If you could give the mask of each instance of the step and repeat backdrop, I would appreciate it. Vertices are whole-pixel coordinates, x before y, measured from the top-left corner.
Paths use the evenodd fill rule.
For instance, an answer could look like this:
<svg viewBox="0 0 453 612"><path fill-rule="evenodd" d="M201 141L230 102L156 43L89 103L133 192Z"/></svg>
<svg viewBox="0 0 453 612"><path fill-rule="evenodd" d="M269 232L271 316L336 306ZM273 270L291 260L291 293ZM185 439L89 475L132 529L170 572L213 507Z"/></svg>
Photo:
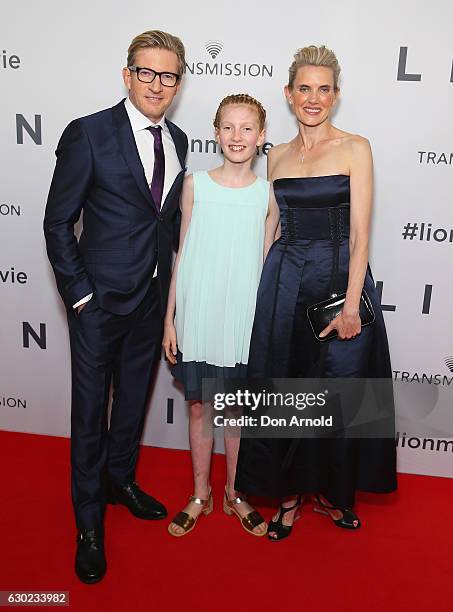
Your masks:
<svg viewBox="0 0 453 612"><path fill-rule="evenodd" d="M131 0L126 5L105 0L71 2L44 0L38 3L9 3L2 6L0 30L1 141L0 189L0 429L65 436L70 433L70 360L65 314L45 252L42 223L47 194L55 161L54 150L63 129L71 119L114 105L125 95L121 74L130 40L145 29L162 29L181 36L187 50L187 73L170 116L189 136L188 170L215 168L222 161L214 141L212 122L219 101L227 94L245 92L257 97L268 111L266 142L257 153L256 172L265 177L268 149L295 136L296 124L282 93L295 49L310 44L325 44L336 52L342 67L341 98L333 121L339 128L366 136L372 144L375 164L375 198L370 261L385 313L391 351L396 393L399 471L453 477L453 328L452 323L453 215L452 196L453 162L453 47L451 33L453 6L448 0L418 1L325 0L316 4L282 0L278 3L197 1L193 3ZM172 448L188 448L186 406L165 365L162 360L150 405L143 443Z"/></svg>

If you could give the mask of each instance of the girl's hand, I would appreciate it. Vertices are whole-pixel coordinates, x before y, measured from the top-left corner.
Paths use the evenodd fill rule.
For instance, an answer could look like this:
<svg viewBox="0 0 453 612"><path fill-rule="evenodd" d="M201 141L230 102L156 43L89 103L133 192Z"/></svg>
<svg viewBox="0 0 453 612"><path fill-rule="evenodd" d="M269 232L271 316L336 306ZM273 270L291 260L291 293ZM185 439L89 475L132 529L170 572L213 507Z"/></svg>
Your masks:
<svg viewBox="0 0 453 612"><path fill-rule="evenodd" d="M177 362L176 356L177 352L177 343L176 330L173 322L164 322L164 334L162 343L165 353L165 355L170 364L175 365Z"/></svg>
<svg viewBox="0 0 453 612"><path fill-rule="evenodd" d="M345 340L353 338L361 333L361 320L359 314L345 314L343 311L333 319L329 325L320 333L320 337L326 337L333 329L337 330L339 339Z"/></svg>

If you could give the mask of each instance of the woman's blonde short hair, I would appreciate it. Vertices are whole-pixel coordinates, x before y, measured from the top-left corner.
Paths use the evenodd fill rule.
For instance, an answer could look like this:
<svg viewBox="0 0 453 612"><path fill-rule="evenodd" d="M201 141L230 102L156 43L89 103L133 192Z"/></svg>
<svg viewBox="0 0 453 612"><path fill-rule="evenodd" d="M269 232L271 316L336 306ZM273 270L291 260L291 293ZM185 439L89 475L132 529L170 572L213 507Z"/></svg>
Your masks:
<svg viewBox="0 0 453 612"><path fill-rule="evenodd" d="M227 106L233 104L250 106L255 109L258 117L259 129L263 131L265 124L266 116L266 112L261 103L250 95L246 94L233 94L224 98L220 103L215 116L214 122L214 127L218 129L220 127L221 115L223 109Z"/></svg>
<svg viewBox="0 0 453 612"><path fill-rule="evenodd" d="M151 30L136 36L132 41L128 49L127 66L134 66L135 56L140 49L147 48L159 48L168 50L174 52L178 59L179 69L178 71L180 75L184 74L186 70L185 55L185 49L183 43L178 37L163 31L155 30Z"/></svg>
<svg viewBox="0 0 453 612"><path fill-rule="evenodd" d="M289 68L288 88L292 89L298 69L305 66L318 66L327 67L331 69L333 73L334 87L335 91L339 90L338 82L341 69L336 56L334 52L323 45L319 47L312 45L298 49L294 56L294 60Z"/></svg>

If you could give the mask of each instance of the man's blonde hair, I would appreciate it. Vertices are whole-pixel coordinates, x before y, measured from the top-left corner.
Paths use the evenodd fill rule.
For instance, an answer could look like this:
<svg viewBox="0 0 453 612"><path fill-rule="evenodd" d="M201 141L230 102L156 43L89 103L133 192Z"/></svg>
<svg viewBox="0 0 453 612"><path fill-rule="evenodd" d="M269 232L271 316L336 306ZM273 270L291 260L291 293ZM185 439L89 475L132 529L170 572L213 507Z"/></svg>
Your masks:
<svg viewBox="0 0 453 612"><path fill-rule="evenodd" d="M134 65L136 53L141 49L148 48L159 48L174 52L178 59L178 72L181 76L186 71L185 54L185 48L180 38L169 33L157 30L149 30L135 37L130 44L128 49L127 66Z"/></svg>

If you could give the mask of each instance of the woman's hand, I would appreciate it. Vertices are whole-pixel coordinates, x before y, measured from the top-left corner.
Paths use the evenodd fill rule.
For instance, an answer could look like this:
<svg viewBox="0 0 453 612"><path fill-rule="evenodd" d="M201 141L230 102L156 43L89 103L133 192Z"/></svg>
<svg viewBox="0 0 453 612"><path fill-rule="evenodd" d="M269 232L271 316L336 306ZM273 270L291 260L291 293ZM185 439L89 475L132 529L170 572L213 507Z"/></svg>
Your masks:
<svg viewBox="0 0 453 612"><path fill-rule="evenodd" d="M359 314L348 314L343 311L333 319L329 325L320 333L320 337L325 337L333 330L337 330L339 339L345 340L353 338L361 333L361 320Z"/></svg>
<svg viewBox="0 0 453 612"><path fill-rule="evenodd" d="M177 341L176 330L173 322L164 322L164 334L162 343L165 353L165 355L170 364L175 365L177 362L176 356L177 352Z"/></svg>

